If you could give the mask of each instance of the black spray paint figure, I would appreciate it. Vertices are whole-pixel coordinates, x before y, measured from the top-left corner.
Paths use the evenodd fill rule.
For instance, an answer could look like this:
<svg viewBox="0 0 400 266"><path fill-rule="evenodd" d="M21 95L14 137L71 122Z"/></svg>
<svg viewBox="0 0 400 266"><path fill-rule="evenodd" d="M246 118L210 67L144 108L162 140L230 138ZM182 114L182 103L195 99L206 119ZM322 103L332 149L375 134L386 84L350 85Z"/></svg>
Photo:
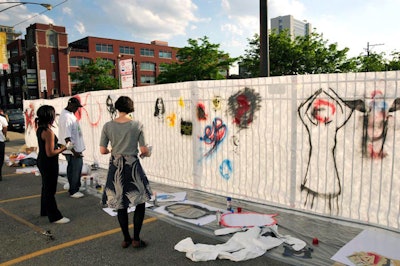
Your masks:
<svg viewBox="0 0 400 266"><path fill-rule="evenodd" d="M157 117L162 122L164 121L165 107L163 100L161 97L160 97L156 99L155 106L154 117Z"/></svg>
<svg viewBox="0 0 400 266"><path fill-rule="evenodd" d="M115 107L114 106L112 98L111 98L109 94L106 100L106 103L107 109L110 115L112 121L116 117L117 113L117 111Z"/></svg>
<svg viewBox="0 0 400 266"><path fill-rule="evenodd" d="M244 90L239 91L235 94L229 97L228 102L228 111L230 115L234 117L233 122L235 124L240 128L238 129L243 129L247 128L253 121L255 117L255 112L259 110L260 108L261 97L259 93L255 92L255 90L247 87L245 87Z"/></svg>
<svg viewBox="0 0 400 266"><path fill-rule="evenodd" d="M313 208L315 198L318 197L328 200L328 207L331 213L333 209L339 210L338 205L338 197L341 193L341 184L336 162L336 155L337 133L348 121L355 109L359 110L363 110L363 103L361 100L351 101L343 101L330 87L328 91L321 89L318 90L303 103L298 107L298 114L308 133L309 146L308 161L301 187L301 191L305 191L307 194L306 199L304 204L306 205L310 197L310 207ZM347 113L345 107L350 108ZM314 147L319 148L314 151Z"/></svg>
<svg viewBox="0 0 400 266"><path fill-rule="evenodd" d="M388 128L389 119L393 116L389 114L400 109L400 98L395 99L390 109L385 100L383 93L379 90L374 90L371 94L371 101L365 109L363 117L363 129L362 148L363 156L367 158L377 159L381 159L386 158L387 154L384 149Z"/></svg>

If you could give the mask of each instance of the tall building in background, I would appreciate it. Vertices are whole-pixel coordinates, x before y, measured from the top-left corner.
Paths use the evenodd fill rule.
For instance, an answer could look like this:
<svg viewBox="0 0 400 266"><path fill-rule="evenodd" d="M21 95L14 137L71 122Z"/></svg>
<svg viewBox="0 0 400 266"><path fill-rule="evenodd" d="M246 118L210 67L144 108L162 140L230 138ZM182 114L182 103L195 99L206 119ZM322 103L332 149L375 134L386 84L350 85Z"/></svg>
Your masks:
<svg viewBox="0 0 400 266"><path fill-rule="evenodd" d="M284 30L288 30L292 38L293 39L298 36L305 36L311 34L312 30L311 24L306 21L303 21L295 19L292 15L287 15L285 16L281 16L274 18L271 19L271 30L274 31L274 30L278 33Z"/></svg>

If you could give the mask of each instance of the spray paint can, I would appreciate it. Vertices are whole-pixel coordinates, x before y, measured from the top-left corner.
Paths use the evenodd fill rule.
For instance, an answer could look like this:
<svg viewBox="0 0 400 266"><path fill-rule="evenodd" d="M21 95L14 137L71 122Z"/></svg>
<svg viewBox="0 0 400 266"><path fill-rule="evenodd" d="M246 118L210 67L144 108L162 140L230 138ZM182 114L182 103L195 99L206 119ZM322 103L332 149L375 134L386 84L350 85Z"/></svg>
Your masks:
<svg viewBox="0 0 400 266"><path fill-rule="evenodd" d="M232 201L231 197L227 197L227 210L230 211L232 210Z"/></svg>
<svg viewBox="0 0 400 266"><path fill-rule="evenodd" d="M218 225L221 225L221 212L222 211L218 210L216 212L216 220Z"/></svg>

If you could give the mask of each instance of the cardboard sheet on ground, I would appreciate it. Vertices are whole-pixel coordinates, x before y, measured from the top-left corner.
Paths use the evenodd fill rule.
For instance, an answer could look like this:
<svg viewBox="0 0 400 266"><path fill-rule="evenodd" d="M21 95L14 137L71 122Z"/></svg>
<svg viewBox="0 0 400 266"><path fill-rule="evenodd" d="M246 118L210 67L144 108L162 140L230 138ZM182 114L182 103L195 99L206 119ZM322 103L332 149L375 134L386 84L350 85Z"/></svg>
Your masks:
<svg viewBox="0 0 400 266"><path fill-rule="evenodd" d="M186 192L166 193L162 192L157 192L156 194L156 198L158 202L173 202L182 201L186 200Z"/></svg>
<svg viewBox="0 0 400 266"><path fill-rule="evenodd" d="M175 203L155 208L154 211L162 214L182 220L191 223L199 225L204 225L216 220L216 211L223 211L223 210L209 206L208 205L196 202L186 200L184 201Z"/></svg>
<svg viewBox="0 0 400 266"><path fill-rule="evenodd" d="M63 161L59 160L59 175L62 176L66 176L68 163L65 161ZM82 167L82 175L87 175L91 173L91 169L89 165L84 163Z"/></svg>
<svg viewBox="0 0 400 266"><path fill-rule="evenodd" d="M110 208L106 207L108 208L103 208L103 210L111 216L117 216L117 210ZM128 213L134 212L136 207L134 205L133 207L129 207L128 209ZM145 206L146 208L154 206L151 204L146 202Z"/></svg>
<svg viewBox="0 0 400 266"><path fill-rule="evenodd" d="M330 259L348 265L400 265L400 235L398 238L393 234L386 232L368 229L363 231L344 246Z"/></svg>
<svg viewBox="0 0 400 266"><path fill-rule="evenodd" d="M33 174L39 173L39 169L35 166L31 167L27 167L19 168L16 169L16 173L20 174L23 173L35 173Z"/></svg>

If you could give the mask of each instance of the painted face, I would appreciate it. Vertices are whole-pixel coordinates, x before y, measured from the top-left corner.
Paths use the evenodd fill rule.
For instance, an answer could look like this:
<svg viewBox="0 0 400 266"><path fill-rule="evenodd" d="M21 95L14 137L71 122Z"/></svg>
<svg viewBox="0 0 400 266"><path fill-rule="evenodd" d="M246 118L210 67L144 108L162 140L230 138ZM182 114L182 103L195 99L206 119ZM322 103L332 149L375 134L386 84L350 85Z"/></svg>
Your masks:
<svg viewBox="0 0 400 266"><path fill-rule="evenodd" d="M320 123L327 124L331 122L332 122L332 118L336 111L336 108L334 104L326 100L322 99L316 99L313 104L312 117L318 121Z"/></svg>
<svg viewBox="0 0 400 266"><path fill-rule="evenodd" d="M212 101L214 111L215 110L220 110L221 108L221 101L220 96L216 96Z"/></svg>
<svg viewBox="0 0 400 266"><path fill-rule="evenodd" d="M163 103L161 99L158 99L157 102L157 108L160 110L162 110L163 106Z"/></svg>

